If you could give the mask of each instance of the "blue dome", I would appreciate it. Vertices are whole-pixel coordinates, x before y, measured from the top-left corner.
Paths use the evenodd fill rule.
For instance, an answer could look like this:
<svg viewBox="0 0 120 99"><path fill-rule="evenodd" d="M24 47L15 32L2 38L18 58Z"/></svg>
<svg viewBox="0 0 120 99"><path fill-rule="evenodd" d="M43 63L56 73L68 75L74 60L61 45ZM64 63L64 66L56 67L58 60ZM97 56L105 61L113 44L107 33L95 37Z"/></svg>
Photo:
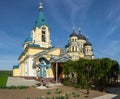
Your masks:
<svg viewBox="0 0 120 99"><path fill-rule="evenodd" d="M32 41L32 37L28 37L24 42L31 42Z"/></svg>
<svg viewBox="0 0 120 99"><path fill-rule="evenodd" d="M78 39L86 40L86 37L80 33L78 35Z"/></svg>
<svg viewBox="0 0 120 99"><path fill-rule="evenodd" d="M46 25L47 27L47 21L46 23L45 17L43 11L43 6L40 5L39 9L39 13L38 18L36 22L36 27L41 27L42 25Z"/></svg>
<svg viewBox="0 0 120 99"><path fill-rule="evenodd" d="M92 45L87 39L87 42L83 45L86 46L92 46Z"/></svg>
<svg viewBox="0 0 120 99"><path fill-rule="evenodd" d="M70 36L71 37L76 36L77 38L77 35L74 30L73 31Z"/></svg>

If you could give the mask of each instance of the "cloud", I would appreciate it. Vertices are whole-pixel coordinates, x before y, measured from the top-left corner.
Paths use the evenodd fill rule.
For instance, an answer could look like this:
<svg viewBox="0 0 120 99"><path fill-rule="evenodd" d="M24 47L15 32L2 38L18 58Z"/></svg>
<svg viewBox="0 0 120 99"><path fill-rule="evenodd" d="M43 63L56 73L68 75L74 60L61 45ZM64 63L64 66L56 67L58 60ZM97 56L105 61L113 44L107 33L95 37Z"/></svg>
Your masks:
<svg viewBox="0 0 120 99"><path fill-rule="evenodd" d="M72 27L77 25L78 22L78 25L81 25L83 21L84 24L86 17L86 15L89 9L92 5L94 0L60 0L62 1L58 0L50 0L52 1L46 0L47 3L51 12L50 13L51 17L52 15L53 21L58 22L57 24L60 26L62 26L63 29L67 31L69 31L71 27L72 30ZM60 10L63 9L62 11ZM64 23L64 28L63 26Z"/></svg>
<svg viewBox="0 0 120 99"><path fill-rule="evenodd" d="M107 32L106 37L108 37L112 35L113 33L114 35L115 30L117 30L120 26L116 25L115 25L110 28L109 26L109 30Z"/></svg>
<svg viewBox="0 0 120 99"><path fill-rule="evenodd" d="M115 0L117 1L114 1L114 5L113 2L110 1L107 6L108 6L106 10L107 12L107 16L105 17L109 20L111 20L115 18L117 14L118 17L120 10L119 0Z"/></svg>
<svg viewBox="0 0 120 99"><path fill-rule="evenodd" d="M76 0L67 0L67 1L70 5L72 9L71 10L71 18L72 24L75 24L76 20L76 17L81 16L82 19L80 20L85 20L87 12L90 7L93 3L94 0L78 0L80 1ZM83 16L84 16L84 17L83 18Z"/></svg>
<svg viewBox="0 0 120 99"><path fill-rule="evenodd" d="M120 46L119 46L120 44L120 40L113 40L108 43L106 43L104 42L101 47L97 52L96 54L95 52L96 56L102 57L100 58L107 57L108 57L112 59L117 60L120 64L120 55L119 57L120 53Z"/></svg>
<svg viewBox="0 0 120 99"><path fill-rule="evenodd" d="M117 1L114 1L114 5L113 2L109 2L108 5L107 9L106 10L107 16L106 14L107 23L109 23L107 27L106 36L105 34L105 39L114 34L115 33L117 33L115 31L120 28L120 12L119 14L120 10L119 0L115 0Z"/></svg>
<svg viewBox="0 0 120 99"><path fill-rule="evenodd" d="M107 56L111 56L112 57L120 55L120 49L119 51L120 47L119 44L120 46L120 41L118 40L114 40L112 41L107 45L106 46L106 47L103 51L103 53L107 55Z"/></svg>

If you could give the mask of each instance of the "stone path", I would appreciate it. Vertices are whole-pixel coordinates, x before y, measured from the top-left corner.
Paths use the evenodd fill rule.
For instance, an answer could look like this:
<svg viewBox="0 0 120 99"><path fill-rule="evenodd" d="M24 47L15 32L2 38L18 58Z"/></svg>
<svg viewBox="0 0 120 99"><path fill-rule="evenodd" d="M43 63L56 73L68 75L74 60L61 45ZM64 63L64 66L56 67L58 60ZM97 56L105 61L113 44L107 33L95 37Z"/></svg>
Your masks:
<svg viewBox="0 0 120 99"><path fill-rule="evenodd" d="M109 92L109 94L108 94L94 98L92 99L120 99L120 88L118 87L108 87L110 88L106 88L107 92Z"/></svg>
<svg viewBox="0 0 120 99"><path fill-rule="evenodd" d="M23 78L13 77L8 77L7 83L6 86L35 86L40 82L33 80L27 80Z"/></svg>
<svg viewBox="0 0 120 99"><path fill-rule="evenodd" d="M118 95L115 94L108 94L94 98L92 99L112 99Z"/></svg>
<svg viewBox="0 0 120 99"><path fill-rule="evenodd" d="M38 81L32 80L28 80L23 78L17 77L8 77L7 83L6 86L19 86L23 85L24 86L36 86L40 83ZM47 82L46 85L47 86L52 88L53 87L63 85L60 83L56 83L58 84L54 83Z"/></svg>

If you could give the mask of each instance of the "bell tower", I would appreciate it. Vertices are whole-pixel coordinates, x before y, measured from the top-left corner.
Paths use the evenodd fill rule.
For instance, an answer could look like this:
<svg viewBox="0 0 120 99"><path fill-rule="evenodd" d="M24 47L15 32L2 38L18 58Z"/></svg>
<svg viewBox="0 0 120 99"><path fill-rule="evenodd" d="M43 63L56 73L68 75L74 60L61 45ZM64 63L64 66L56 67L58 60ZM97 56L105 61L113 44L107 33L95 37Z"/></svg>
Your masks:
<svg viewBox="0 0 120 99"><path fill-rule="evenodd" d="M39 5L39 12L38 17L35 23L35 26L32 31L31 35L33 44L36 44L41 46L39 47L47 48L52 47L50 37L50 30L45 19L45 17L43 11L43 6L41 2Z"/></svg>

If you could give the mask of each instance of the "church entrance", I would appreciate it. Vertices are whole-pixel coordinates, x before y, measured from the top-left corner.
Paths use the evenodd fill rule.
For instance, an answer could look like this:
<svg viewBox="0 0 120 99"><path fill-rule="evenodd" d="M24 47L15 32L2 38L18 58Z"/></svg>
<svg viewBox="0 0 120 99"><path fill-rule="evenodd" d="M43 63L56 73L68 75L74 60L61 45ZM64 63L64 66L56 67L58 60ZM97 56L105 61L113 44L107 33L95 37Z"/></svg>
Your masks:
<svg viewBox="0 0 120 99"><path fill-rule="evenodd" d="M68 55L68 54L64 54L59 56L54 57L50 57L52 58L50 59L52 71L53 71L54 79L56 82L57 84L57 82L62 80L63 78L63 64L67 61L71 60L71 56Z"/></svg>
<svg viewBox="0 0 120 99"><path fill-rule="evenodd" d="M63 63L57 63L57 67L56 67L56 63L52 63L52 70L54 75L54 80L56 80L57 79L58 81L61 81L63 79L63 68L62 68ZM56 70L58 70L56 71ZM56 69L57 68L57 69ZM57 73L57 74L56 74ZM57 76L57 77L56 77Z"/></svg>

